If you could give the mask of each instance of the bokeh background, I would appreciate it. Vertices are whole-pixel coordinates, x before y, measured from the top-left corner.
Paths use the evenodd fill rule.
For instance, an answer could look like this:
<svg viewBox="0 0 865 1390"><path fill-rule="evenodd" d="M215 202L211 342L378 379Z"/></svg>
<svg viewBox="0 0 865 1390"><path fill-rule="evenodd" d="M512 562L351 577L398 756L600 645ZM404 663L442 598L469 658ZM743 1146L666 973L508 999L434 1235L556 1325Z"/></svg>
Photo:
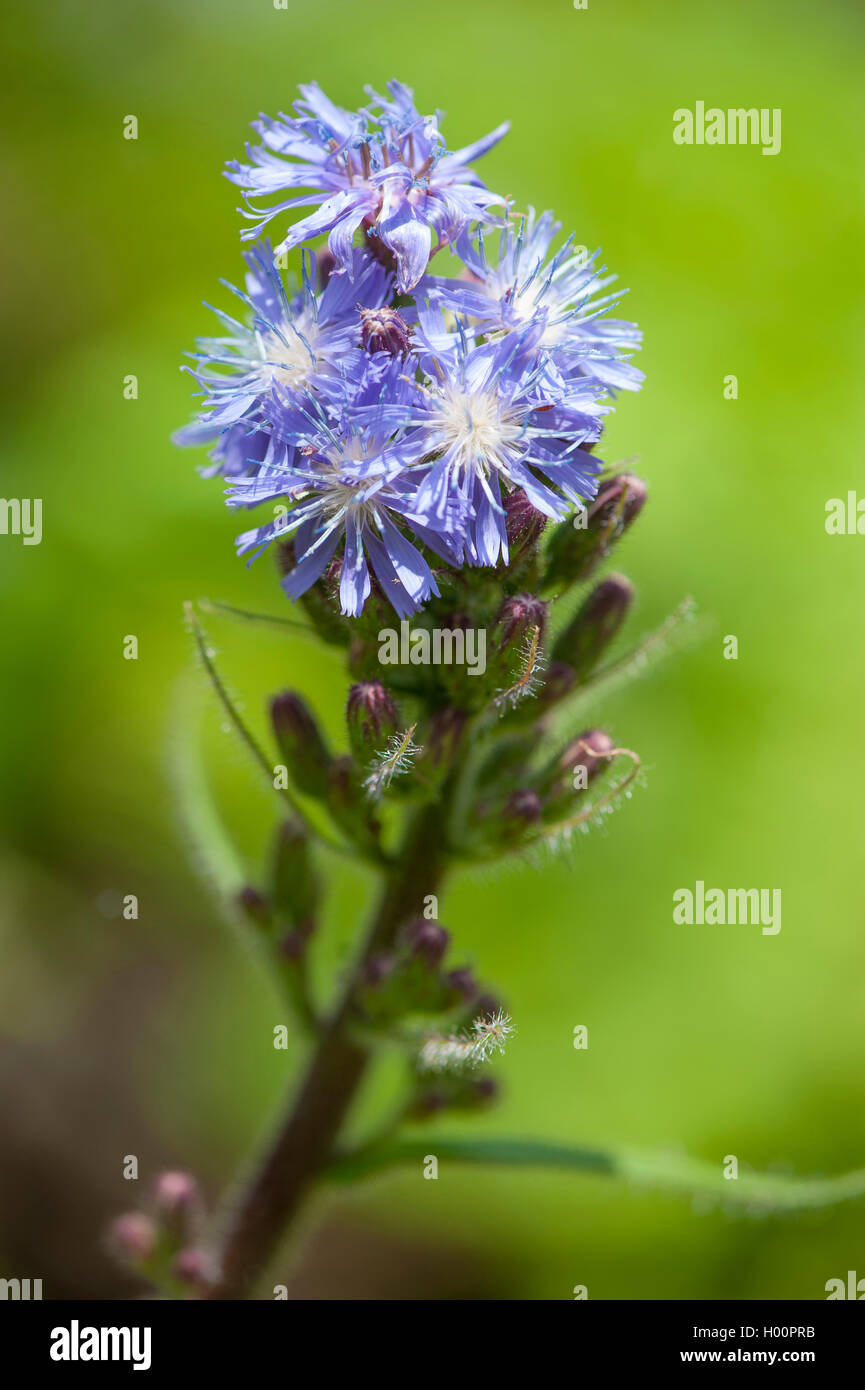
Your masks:
<svg viewBox="0 0 865 1390"><path fill-rule="evenodd" d="M825 500L865 486L862 462L862 9L857 3L733 0L723 6L595 0L580 12L567 0L440 0L433 8L348 0L158 3L58 3L7 12L4 80L3 495L44 498L42 546L2 536L2 956L0 1046L0 1274L44 1278L46 1297L123 1295L133 1290L101 1251L100 1229L164 1165L192 1167L215 1196L261 1132L300 1056L270 1045L282 1009L260 967L221 917L177 789L196 786L199 747L241 860L254 877L274 809L214 709L182 624L182 600L207 597L278 613L282 602L267 558L248 571L233 557L234 519L168 436L188 416L190 383L177 364L210 318L200 301L229 302L217 279L241 274L235 192L219 171L242 148L252 116L288 107L298 82L316 79L345 106L393 75L415 87L421 109L443 108L452 147L511 117L513 132L483 163L483 176L524 206L550 207L631 286L626 310L645 330L645 391L623 399L608 436L606 459L633 459L651 484L651 505L616 557L639 589L633 641L691 593L707 620L704 640L594 711L648 766L645 788L565 863L456 880L440 908L463 956L501 991L519 1030L497 1072L506 1094L478 1131L669 1151L799 1174L830 1173L865 1164L865 948L862 905L863 539L824 533ZM471 1169L429 1183L407 1172L323 1202L290 1279L299 1297L568 1298L578 1283L594 1298L822 1298L826 1279L865 1267L865 1204L764 1221L598 1178ZM209 632L229 680L259 730L265 694L289 684L314 697L336 732L345 688L337 663L301 637L212 617ZM783 889L783 931L674 926L671 893L702 878L709 885ZM674 146L672 112L696 102L783 109L782 148ZM370 899L370 880L333 861L321 968L339 961ZM120 1176L128 1153L141 1161L138 1189ZM724 635L739 637L739 660L721 659ZM137 922L119 915L126 893L140 900ZM577 1023L590 1028L589 1051L572 1049ZM374 1090L357 1122L374 1119L383 1096ZM139 660L122 659L125 635L139 637ZM121 138L127 114L139 117L138 141ZM738 376L739 400L724 400L723 378ZM138 400L123 399L126 375L139 377Z"/></svg>

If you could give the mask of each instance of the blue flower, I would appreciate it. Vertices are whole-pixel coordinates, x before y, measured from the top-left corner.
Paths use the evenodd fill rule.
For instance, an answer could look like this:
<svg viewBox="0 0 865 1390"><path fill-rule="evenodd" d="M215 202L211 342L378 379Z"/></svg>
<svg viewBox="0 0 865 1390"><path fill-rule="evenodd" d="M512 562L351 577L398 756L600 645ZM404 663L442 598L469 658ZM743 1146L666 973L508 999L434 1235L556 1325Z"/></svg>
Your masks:
<svg viewBox="0 0 865 1390"><path fill-rule="evenodd" d="M388 100L367 89L373 105L352 114L333 104L315 83L300 87L303 99L295 103L296 116L262 117L252 125L264 143L246 148L250 163L230 162L226 176L241 187L254 227L241 234L253 238L279 213L310 205L320 205L294 225L277 250L289 250L328 232L329 248L341 270L353 275L352 239L362 225L395 258L397 290L403 294L412 289L426 269L431 254L433 230L439 246L454 241L471 222L489 223L495 220L489 209L506 201L485 188L468 164L494 146L510 128L505 122L487 136L453 153L446 150L436 117L418 114L411 90L391 80ZM296 189L309 189L268 207L249 200Z"/></svg>
<svg viewBox="0 0 865 1390"><path fill-rule="evenodd" d="M342 613L357 617L371 591L370 564L385 596L402 618L415 611L438 590L430 566L401 528L406 527L448 559L454 559L457 551L428 528L417 504L420 435L392 427L391 418L403 418L416 389L404 375L400 361L378 353L352 378L344 375L342 400L325 400L305 391L282 401L274 419L275 437L291 442L292 450L282 463L262 468L257 476L233 481L229 505L248 506L270 501L283 504L274 520L237 537L238 554L256 556L273 541L292 533L296 566L281 582L285 593L294 600L321 577L342 543L340 596ZM369 407L371 424L359 423ZM441 524L446 527L452 519L445 511Z"/></svg>
<svg viewBox="0 0 865 1390"><path fill-rule="evenodd" d="M453 516L458 514L462 561L486 566L508 561L508 550L502 489L522 488L532 505L548 516L561 520L570 507L594 496L601 464L579 446L599 440L602 417L608 409L601 386L587 378L566 379L558 374L541 344L546 320L541 316L524 327L494 341L475 343L462 332L445 341L435 313L421 307L417 331L420 359L428 377L409 412L409 423L423 433L423 457L429 459L414 504L431 529L454 535Z"/></svg>
<svg viewBox="0 0 865 1390"><path fill-rule="evenodd" d="M571 251L572 236L548 262L549 249L561 226L548 211L536 220L533 208L517 225L509 224L499 234L498 259L488 260L486 243L493 234L479 231L475 237L464 231L455 248L471 278L457 280L427 275L417 292L474 321L480 333L511 332L543 314L545 327L539 342L564 375L584 374L612 388L640 389L644 374L628 362L626 354L639 347L642 335L633 323L604 317L623 296L624 291L601 295L616 279L597 266L598 251L589 256Z"/></svg>
<svg viewBox="0 0 865 1390"><path fill-rule="evenodd" d="M247 307L249 320L244 323L218 309L212 309L227 331L224 337L199 339L194 357L198 365L191 369L206 398L196 421L178 432L174 439L182 446L216 442L205 475L221 474L233 478L257 473L260 467L282 460L284 441L275 440L268 425L274 402L285 392L312 385L325 392L337 382L350 359L361 358L361 309L381 309L392 299L392 278L374 258L359 249L352 254L353 279L331 275L321 293L313 289L317 276L316 257L311 255L309 269L304 258L302 289L290 299L267 241L244 255L248 268L245 292L228 285Z"/></svg>

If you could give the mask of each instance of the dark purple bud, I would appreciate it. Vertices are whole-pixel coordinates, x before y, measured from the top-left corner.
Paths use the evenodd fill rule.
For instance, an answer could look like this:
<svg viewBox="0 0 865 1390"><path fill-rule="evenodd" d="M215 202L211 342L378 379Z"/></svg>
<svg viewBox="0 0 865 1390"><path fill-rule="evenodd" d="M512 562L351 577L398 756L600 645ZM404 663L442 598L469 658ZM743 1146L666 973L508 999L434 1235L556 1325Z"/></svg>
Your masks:
<svg viewBox="0 0 865 1390"><path fill-rule="evenodd" d="M582 768L585 775L578 780L588 785L609 765L609 758L604 755L611 753L615 745L609 734L599 729L591 729L584 732L564 749L558 761L558 766L561 773L568 774L572 785L574 781L574 774L578 768Z"/></svg>
<svg viewBox="0 0 865 1390"><path fill-rule="evenodd" d="M361 327L361 344L368 353L385 352L393 356L403 356L408 352L410 344L410 335L408 326L397 310L389 308L360 309Z"/></svg>
<svg viewBox="0 0 865 1390"><path fill-rule="evenodd" d="M111 1250L124 1261L135 1264L144 1262L152 1256L156 1247L157 1239L157 1230L155 1224L151 1218L139 1212L127 1212L116 1218L111 1224L108 1230L108 1243Z"/></svg>
<svg viewBox="0 0 865 1390"><path fill-rule="evenodd" d="M487 1103L495 1099L498 1093L498 1086L495 1080L490 1077L484 1077L472 1081L471 1088L475 1098L482 1103Z"/></svg>
<svg viewBox="0 0 865 1390"><path fill-rule="evenodd" d="M452 990L466 1001L471 1001L477 997L478 985L473 973L468 967L462 967L448 972L446 976L446 983Z"/></svg>
<svg viewBox="0 0 865 1390"><path fill-rule="evenodd" d="M317 724L304 701L295 693L287 691L273 698L270 709L273 729L280 750L292 779L300 790L312 796L325 797L328 791L328 776L331 758Z"/></svg>
<svg viewBox="0 0 865 1390"><path fill-rule="evenodd" d="M408 1109L408 1115L415 1119L423 1119L438 1113L447 1105L447 1097L442 1090L432 1087L426 1087L418 1092Z"/></svg>
<svg viewBox="0 0 865 1390"><path fill-rule="evenodd" d="M398 732L399 717L392 695L381 682L367 681L354 684L349 691L346 709L346 719L352 749L359 763L365 765L371 757L385 748L391 736Z"/></svg>
<svg viewBox="0 0 865 1390"><path fill-rule="evenodd" d="M540 798L535 790L526 788L515 789L508 798L503 809L503 816L505 820L516 825L528 825L536 821L540 818L542 808Z"/></svg>
<svg viewBox="0 0 865 1390"><path fill-rule="evenodd" d="M506 530L511 560L517 559L537 542L546 525L547 517L533 506L522 489L516 488L505 497L504 502Z"/></svg>
<svg viewBox="0 0 865 1390"><path fill-rule="evenodd" d="M329 248L325 248L316 254L316 265L319 291L323 291L336 267L336 259Z"/></svg>
<svg viewBox="0 0 865 1390"><path fill-rule="evenodd" d="M547 618L547 603L530 594L520 594L505 599L498 611L493 624L493 639L500 650L521 642L533 628L538 628L540 639L544 635Z"/></svg>
<svg viewBox="0 0 865 1390"><path fill-rule="evenodd" d="M418 919L408 925L404 932L404 939L413 957L421 959L430 967L438 966L446 953L450 939L448 931L433 920Z"/></svg>
<svg viewBox="0 0 865 1390"><path fill-rule="evenodd" d="M634 596L633 586L624 576L615 575L603 581L593 589L576 615L557 638L552 651L552 660L570 665L579 681L583 681L591 672L618 631L626 616Z"/></svg>
<svg viewBox="0 0 865 1390"><path fill-rule="evenodd" d="M374 989L383 985L393 974L394 964L392 957L385 954L380 954L372 957L365 964L362 971L364 985L369 988Z"/></svg>
<svg viewBox="0 0 865 1390"><path fill-rule="evenodd" d="M608 554L615 543L636 519L646 502L647 490L642 480L625 472L601 482L597 497L583 510L557 526L551 535L547 553L548 565L544 580L545 587L555 584L569 585L587 579Z"/></svg>
<svg viewBox="0 0 865 1390"><path fill-rule="evenodd" d="M307 942L307 935L299 931L293 931L285 934L279 942L279 952L284 961L293 965L297 964L304 958Z"/></svg>
<svg viewBox="0 0 865 1390"><path fill-rule="evenodd" d="M243 888L237 896L238 905L246 917L255 925L260 927L269 925L271 918L270 906L262 894L252 886L248 885Z"/></svg>
<svg viewBox="0 0 865 1390"><path fill-rule="evenodd" d="M474 1011L476 1018L494 1018L500 1009L499 1003L494 997L486 993L479 996L475 1002Z"/></svg>

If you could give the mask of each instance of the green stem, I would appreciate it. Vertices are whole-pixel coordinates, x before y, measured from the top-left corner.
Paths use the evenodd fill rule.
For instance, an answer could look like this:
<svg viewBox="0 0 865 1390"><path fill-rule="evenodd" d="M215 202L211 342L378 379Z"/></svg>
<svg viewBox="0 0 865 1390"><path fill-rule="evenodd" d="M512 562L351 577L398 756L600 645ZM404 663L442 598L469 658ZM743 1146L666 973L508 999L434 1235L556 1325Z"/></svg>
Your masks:
<svg viewBox="0 0 865 1390"><path fill-rule="evenodd" d="M437 891L444 875L446 806L440 801L419 810L409 827L399 858L386 872L382 895L362 948L335 1011L324 1026L303 1081L260 1162L237 1193L226 1202L220 1221L221 1233L216 1246L218 1274L207 1295L208 1299L225 1300L246 1298L288 1230L311 1186L328 1165L335 1142L370 1063L370 1051L356 1039L352 1028L357 994L368 960L392 945L402 924L417 914L423 895Z"/></svg>

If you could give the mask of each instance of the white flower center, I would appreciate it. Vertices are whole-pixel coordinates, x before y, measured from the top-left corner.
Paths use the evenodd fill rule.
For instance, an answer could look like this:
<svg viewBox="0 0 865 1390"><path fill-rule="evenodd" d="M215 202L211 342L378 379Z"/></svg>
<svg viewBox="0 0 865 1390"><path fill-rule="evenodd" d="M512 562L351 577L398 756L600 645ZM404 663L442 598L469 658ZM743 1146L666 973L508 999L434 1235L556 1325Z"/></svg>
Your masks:
<svg viewBox="0 0 865 1390"><path fill-rule="evenodd" d="M513 446L521 436L523 427L520 412L504 403L494 391L472 394L451 390L441 396L439 407L439 429L444 449L454 449L456 466L465 470L482 471L488 474L492 468L500 467L505 464Z"/></svg>
<svg viewBox="0 0 865 1390"><path fill-rule="evenodd" d="M269 383L295 388L303 383L311 373L316 364L316 350L317 324L305 313L296 318L295 325L299 332L294 332L288 326L283 337L271 332L262 340L263 361L259 372Z"/></svg>
<svg viewBox="0 0 865 1390"><path fill-rule="evenodd" d="M361 439L357 436L350 436L344 443L330 452L326 463L317 465L317 469L327 480L326 489L321 493L322 507L327 515L332 515L344 509L350 514L368 520L372 519L375 511L374 497L366 501L361 495L369 487L370 479L347 480L343 475L345 463L360 463L365 457Z"/></svg>

